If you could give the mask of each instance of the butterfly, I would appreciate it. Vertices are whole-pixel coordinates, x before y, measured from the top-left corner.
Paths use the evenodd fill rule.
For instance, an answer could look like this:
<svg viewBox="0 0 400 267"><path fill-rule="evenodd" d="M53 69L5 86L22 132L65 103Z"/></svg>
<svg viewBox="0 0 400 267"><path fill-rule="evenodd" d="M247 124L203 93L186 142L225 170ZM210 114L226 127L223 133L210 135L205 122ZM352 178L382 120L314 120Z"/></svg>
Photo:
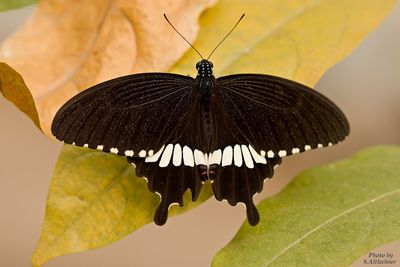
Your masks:
<svg viewBox="0 0 400 267"><path fill-rule="evenodd" d="M252 197L262 191L264 180L273 176L274 170L281 162L283 157L313 149L332 145L344 140L349 133L349 124L343 112L328 98L306 86L291 80L265 74L236 74L216 78L213 74L213 64L208 58L196 63L197 74L196 78L170 73L141 73L116 78L96 85L74 96L59 109L53 121L51 130L54 136L65 143L99 150L123 156L136 167L137 176L147 178L149 191L159 194L161 200L154 217L154 222L160 226L166 223L170 206L176 203L183 207L183 194L190 188L193 202L197 199L204 183L210 179L215 198L220 201L225 200L232 206L240 202L245 204L249 225L258 225L260 217Z"/></svg>

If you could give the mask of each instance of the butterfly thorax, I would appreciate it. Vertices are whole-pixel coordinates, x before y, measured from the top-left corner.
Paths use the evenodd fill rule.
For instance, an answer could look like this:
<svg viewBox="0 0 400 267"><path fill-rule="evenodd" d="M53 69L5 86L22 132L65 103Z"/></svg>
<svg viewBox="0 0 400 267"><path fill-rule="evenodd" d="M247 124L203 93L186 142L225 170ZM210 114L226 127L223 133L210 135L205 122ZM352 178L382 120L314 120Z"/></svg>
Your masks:
<svg viewBox="0 0 400 267"><path fill-rule="evenodd" d="M211 96L213 92L213 90L215 86L215 77L213 76L213 72L212 70L213 66L212 62L204 59L196 64L196 68L198 71L195 84L196 84L196 87L200 92L203 101L210 101Z"/></svg>
<svg viewBox="0 0 400 267"><path fill-rule="evenodd" d="M209 77L213 75L212 69L213 67L213 63L210 61L204 59L200 61L196 64L196 68L198 71L198 76L205 77Z"/></svg>

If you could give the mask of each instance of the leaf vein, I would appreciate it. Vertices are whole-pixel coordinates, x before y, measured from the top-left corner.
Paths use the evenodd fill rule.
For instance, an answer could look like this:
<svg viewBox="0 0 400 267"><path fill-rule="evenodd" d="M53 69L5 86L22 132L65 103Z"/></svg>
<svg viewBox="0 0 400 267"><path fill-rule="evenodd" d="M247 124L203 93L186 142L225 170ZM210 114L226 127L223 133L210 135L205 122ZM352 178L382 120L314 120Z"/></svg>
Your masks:
<svg viewBox="0 0 400 267"><path fill-rule="evenodd" d="M274 262L277 259L283 255L289 250L297 245L306 238L315 232L331 223L340 218L350 213L371 203L373 203L400 192L400 188L399 188L386 193L375 198L362 203L356 206L346 210L339 214L333 217L321 224L309 231L299 238L294 242L285 248L265 264L265 266L267 266Z"/></svg>

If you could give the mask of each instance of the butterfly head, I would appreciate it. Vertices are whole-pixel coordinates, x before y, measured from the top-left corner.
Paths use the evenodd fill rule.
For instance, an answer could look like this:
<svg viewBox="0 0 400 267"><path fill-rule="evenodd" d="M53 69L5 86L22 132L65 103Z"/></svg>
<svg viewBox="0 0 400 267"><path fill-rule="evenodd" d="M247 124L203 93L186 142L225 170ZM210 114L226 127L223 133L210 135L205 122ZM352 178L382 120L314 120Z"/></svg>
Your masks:
<svg viewBox="0 0 400 267"><path fill-rule="evenodd" d="M212 70L213 66L213 63L210 61L204 59L202 60L196 64L196 68L198 71L198 76L212 76L213 72Z"/></svg>

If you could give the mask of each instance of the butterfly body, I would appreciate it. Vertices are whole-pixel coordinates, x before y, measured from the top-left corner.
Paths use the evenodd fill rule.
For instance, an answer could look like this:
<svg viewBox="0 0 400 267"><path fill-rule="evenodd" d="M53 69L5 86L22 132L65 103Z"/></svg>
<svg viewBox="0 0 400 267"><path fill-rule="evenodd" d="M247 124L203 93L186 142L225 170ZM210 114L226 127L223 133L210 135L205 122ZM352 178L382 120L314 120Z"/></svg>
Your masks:
<svg viewBox="0 0 400 267"><path fill-rule="evenodd" d="M199 103L200 126L202 134L201 135L203 138L202 143L204 143L203 150L210 151L212 146L212 140L214 133L215 128L214 126L215 122L213 120L212 100L215 87L215 78L212 74L212 63L206 60L202 60L195 65L198 71L198 74L194 82L194 91L197 91L199 95L198 99Z"/></svg>
<svg viewBox="0 0 400 267"><path fill-rule="evenodd" d="M183 195L189 188L194 202L198 197L204 182L210 179L216 200L227 200L231 206L241 202L245 204L249 223L256 226L260 219L252 197L262 191L264 179L272 177L275 167L281 163L283 157L293 154L338 143L349 134L349 126L347 120L338 107L325 97L314 90L293 81L278 77L260 74L239 74L214 78L213 73L213 64L207 60L201 60L196 66L198 73L196 78L168 73L146 73L129 75L101 83L82 92L71 99L57 112L52 125L52 131L55 136L66 143L96 149L126 157L129 162L136 166L136 175L147 178L149 191L158 193L162 199L153 219L159 225L166 223L169 207L173 204L183 205Z"/></svg>

